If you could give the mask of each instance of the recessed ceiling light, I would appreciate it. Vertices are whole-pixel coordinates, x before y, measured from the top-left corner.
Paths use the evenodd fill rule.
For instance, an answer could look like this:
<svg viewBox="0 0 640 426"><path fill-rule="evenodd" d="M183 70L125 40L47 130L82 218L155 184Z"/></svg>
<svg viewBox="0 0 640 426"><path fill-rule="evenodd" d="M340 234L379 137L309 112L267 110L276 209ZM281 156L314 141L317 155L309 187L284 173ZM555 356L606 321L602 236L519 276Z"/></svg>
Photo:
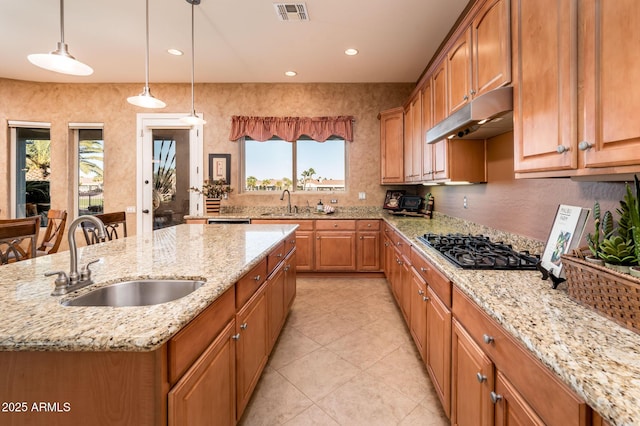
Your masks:
<svg viewBox="0 0 640 426"><path fill-rule="evenodd" d="M357 49L351 48L345 50L345 54L351 56L357 55L359 53Z"/></svg>
<svg viewBox="0 0 640 426"><path fill-rule="evenodd" d="M181 50L172 48L171 48L167 50L168 53L175 56L181 56L184 54Z"/></svg>
<svg viewBox="0 0 640 426"><path fill-rule="evenodd" d="M286 76L291 77L296 76L297 74L297 72L293 71L286 71L285 74Z"/></svg>

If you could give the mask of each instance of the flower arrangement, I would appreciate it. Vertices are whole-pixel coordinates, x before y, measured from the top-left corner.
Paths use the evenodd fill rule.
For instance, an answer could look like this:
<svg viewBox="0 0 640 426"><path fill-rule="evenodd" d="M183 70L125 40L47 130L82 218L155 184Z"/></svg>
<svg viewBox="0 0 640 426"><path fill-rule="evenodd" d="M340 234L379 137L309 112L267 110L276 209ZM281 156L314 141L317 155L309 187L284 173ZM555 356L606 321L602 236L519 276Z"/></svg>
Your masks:
<svg viewBox="0 0 640 426"><path fill-rule="evenodd" d="M191 187L188 191L196 192L203 195L206 198L226 198L228 194L234 190L227 184L226 179L223 178L218 180L205 180L201 189L195 187Z"/></svg>

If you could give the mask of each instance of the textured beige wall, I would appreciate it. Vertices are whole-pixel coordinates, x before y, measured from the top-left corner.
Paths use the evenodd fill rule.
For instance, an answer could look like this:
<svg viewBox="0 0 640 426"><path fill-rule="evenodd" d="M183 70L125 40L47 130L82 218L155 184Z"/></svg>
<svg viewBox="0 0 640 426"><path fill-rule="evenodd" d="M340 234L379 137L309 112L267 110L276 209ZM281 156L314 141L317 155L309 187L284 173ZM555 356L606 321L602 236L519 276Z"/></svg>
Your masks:
<svg viewBox="0 0 640 426"><path fill-rule="evenodd" d="M591 208L596 200L600 202L602 209L614 212L623 196L625 188L624 183L602 182L575 182L568 178L536 179L514 179L513 162L513 134L509 133L489 140L487 145L488 149L488 183L465 186L453 186L425 187L421 188L421 193L431 191L435 199L435 210L441 212L469 220L495 228L534 238L541 241L547 240L558 204L574 205ZM468 209L463 208L463 196L468 198ZM591 231L592 222L590 219L587 223L587 232Z"/></svg>
<svg viewBox="0 0 640 426"><path fill-rule="evenodd" d="M168 107L161 111L142 110L127 103L126 98L140 92L141 84L49 84L0 79L0 156L0 218L8 217L9 199L9 182L8 167L9 145L7 120L38 121L51 122L52 150L52 208L72 210L72 180L75 155L67 128L69 122L103 122L105 145L105 211L115 211L136 204L136 113L161 112L188 112L190 108L190 86L186 84L150 84L153 94L166 102ZM196 111L203 112L207 123L204 128L204 149L205 165L209 153L230 153L232 157L232 185L235 189L227 203L231 205L280 205L278 194L238 194L239 148L237 143L228 141L231 115L294 116L352 115L356 118L354 133L355 141L348 146L348 192L330 196L339 200L338 207L342 205L381 205L386 189L379 185L379 125L377 114L382 110L401 105L413 88L412 84L200 84L196 85ZM304 205L307 199L317 202L316 196L294 195L291 203ZM135 233L135 215L129 215L131 234ZM358 201L358 192L367 192L367 201Z"/></svg>

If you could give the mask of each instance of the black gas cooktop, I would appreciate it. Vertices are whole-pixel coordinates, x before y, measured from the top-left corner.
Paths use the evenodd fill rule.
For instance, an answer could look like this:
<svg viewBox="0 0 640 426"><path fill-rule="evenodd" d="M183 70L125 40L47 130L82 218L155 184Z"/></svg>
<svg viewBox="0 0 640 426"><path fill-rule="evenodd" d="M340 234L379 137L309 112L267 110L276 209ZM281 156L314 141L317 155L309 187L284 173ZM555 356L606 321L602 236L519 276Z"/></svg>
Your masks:
<svg viewBox="0 0 640 426"><path fill-rule="evenodd" d="M520 252L513 249L510 245L499 242L492 242L489 238L482 235L448 234L444 235L428 233L417 238L422 242L438 251L453 263L462 268L469 269L527 270L536 270L536 265L539 260L537 256L532 255L526 251Z"/></svg>

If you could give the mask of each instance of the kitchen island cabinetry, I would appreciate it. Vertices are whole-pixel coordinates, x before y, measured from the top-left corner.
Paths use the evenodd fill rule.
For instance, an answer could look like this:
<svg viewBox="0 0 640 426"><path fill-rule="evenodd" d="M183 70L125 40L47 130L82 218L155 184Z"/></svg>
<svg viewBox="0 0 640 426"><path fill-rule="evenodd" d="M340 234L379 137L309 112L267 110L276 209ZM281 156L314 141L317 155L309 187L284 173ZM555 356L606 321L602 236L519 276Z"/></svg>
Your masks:
<svg viewBox="0 0 640 426"><path fill-rule="evenodd" d="M553 425L587 425L590 421L590 411L587 405L557 379L538 361L529 354L503 330L458 289L453 290L453 313L455 320L455 334L453 382L453 404L457 411L456 418L466 415L467 404L480 404L475 409L479 419L489 419L488 406L485 399L488 390L490 400L494 406L494 424ZM482 386L467 387L474 377ZM487 359L492 363L493 367L487 365ZM489 390L491 382L495 387ZM472 371L475 366L479 371Z"/></svg>
<svg viewBox="0 0 640 426"><path fill-rule="evenodd" d="M380 144L381 154L380 158L381 172L381 184L390 184L403 183L404 177L404 110L401 106L390 110L382 111L378 117L380 121Z"/></svg>

